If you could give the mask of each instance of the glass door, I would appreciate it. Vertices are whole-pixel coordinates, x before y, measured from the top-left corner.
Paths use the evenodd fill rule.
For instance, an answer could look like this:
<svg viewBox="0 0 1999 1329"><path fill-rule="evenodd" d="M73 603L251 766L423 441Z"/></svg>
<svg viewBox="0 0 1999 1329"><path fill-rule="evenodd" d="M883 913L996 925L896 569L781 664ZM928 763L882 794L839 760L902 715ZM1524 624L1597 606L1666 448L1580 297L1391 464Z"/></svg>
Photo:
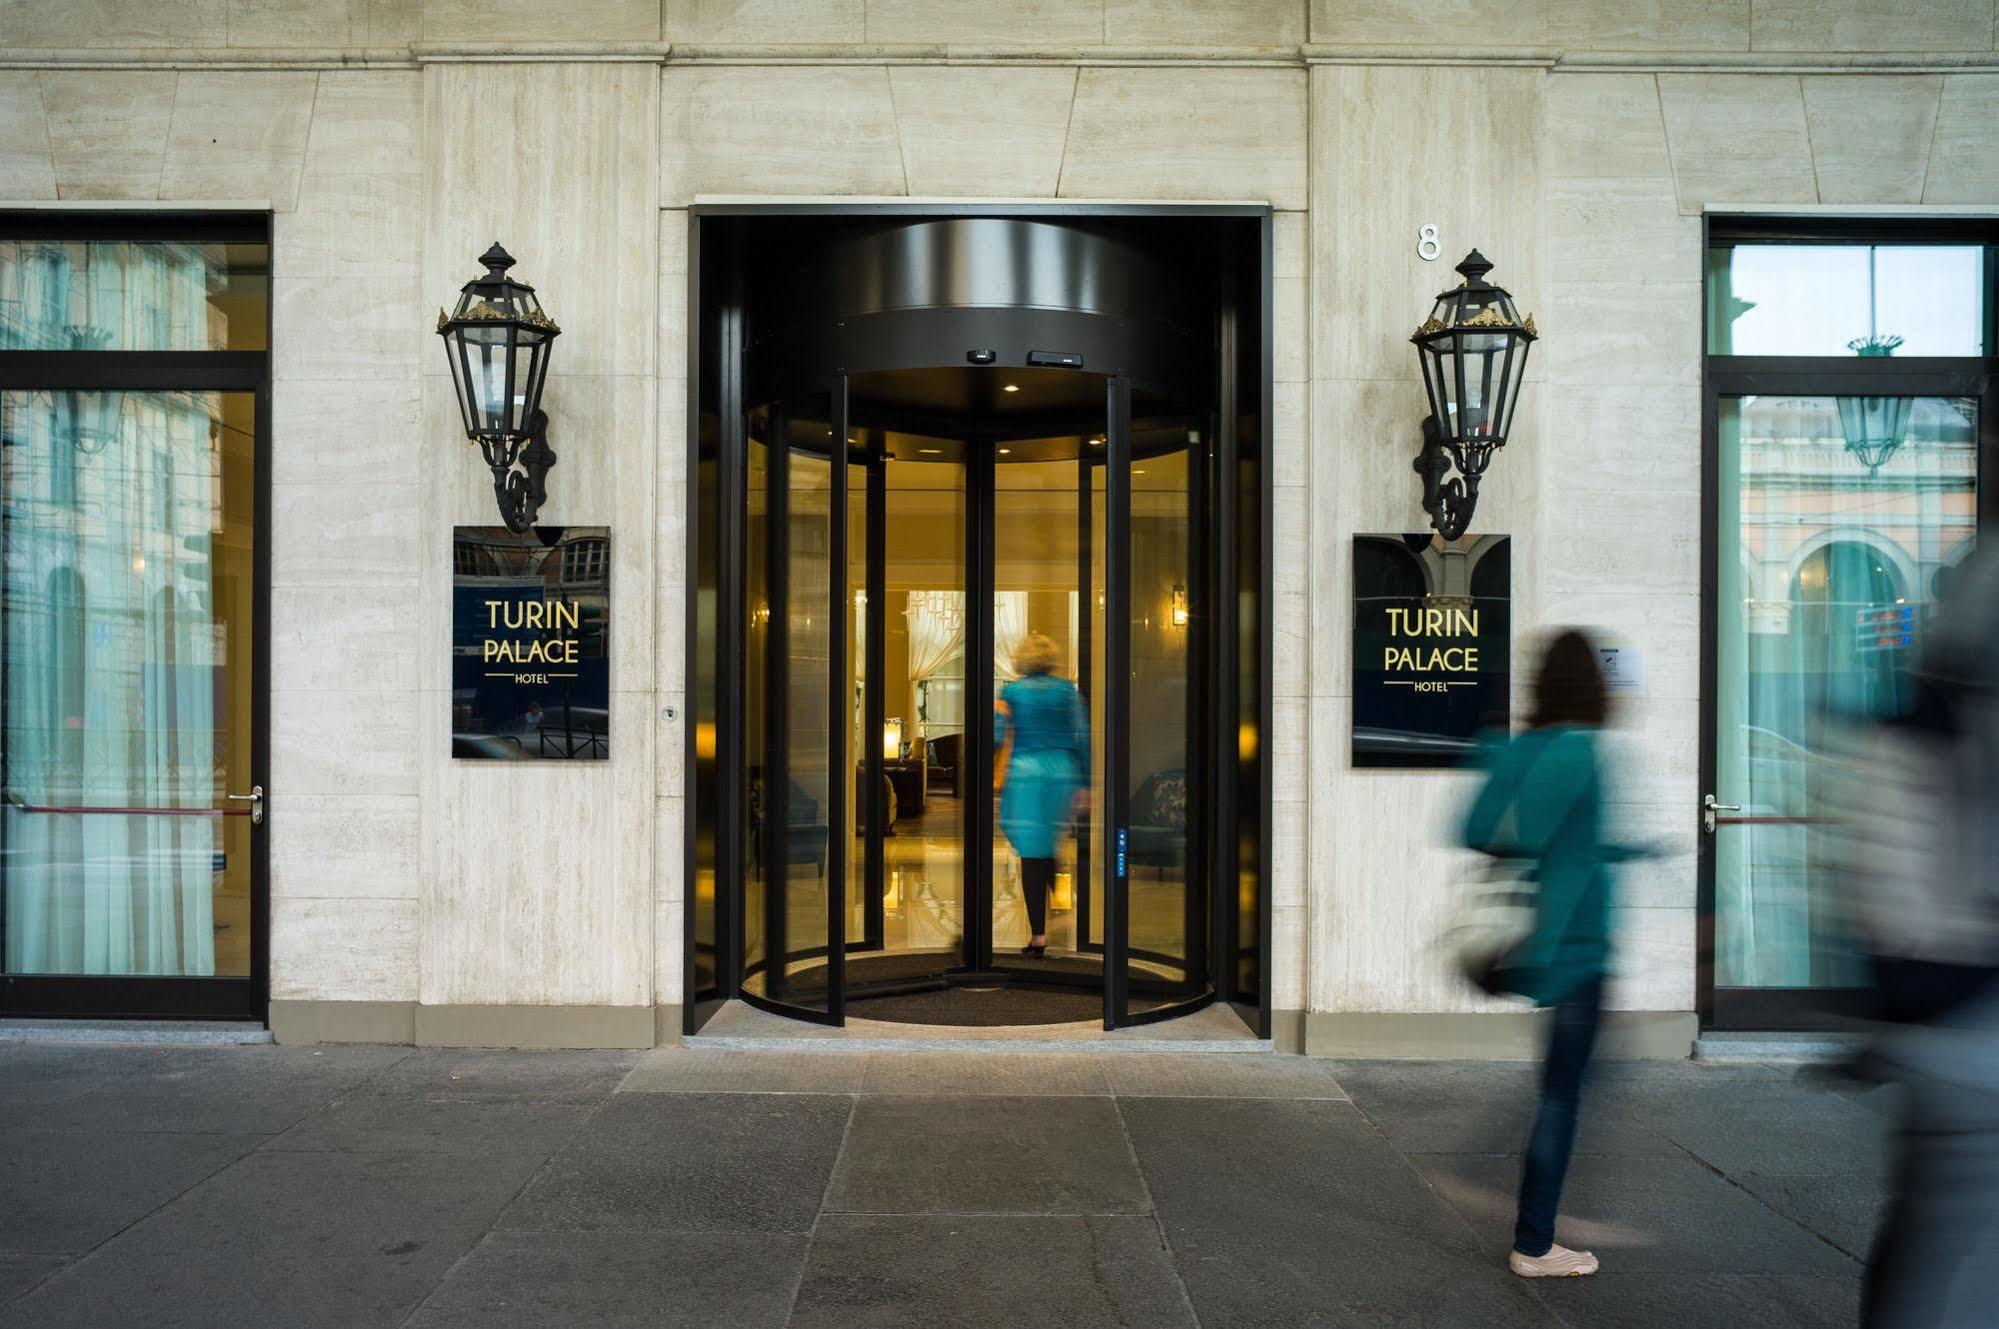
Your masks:
<svg viewBox="0 0 1999 1329"><path fill-rule="evenodd" d="M0 219L0 764L0 1013L262 1018L267 994L264 802L267 569L264 502L268 407L268 244L265 218L178 220L72 214Z"/></svg>
<svg viewBox="0 0 1999 1329"><path fill-rule="evenodd" d="M1166 1017L1209 994L1207 950L1210 928L1206 857L1207 787L1197 773L1207 768L1204 649L1208 635L1200 543L1208 439L1199 419L1143 403L1135 421L1129 388L1113 388L1109 463L1110 627L1113 728L1121 732L1113 756L1109 860L1112 975L1107 991L1112 1024L1127 1024Z"/></svg>
<svg viewBox="0 0 1999 1329"><path fill-rule="evenodd" d="M1100 684L1105 602L1101 559L1103 434L1094 431L1041 438L1010 438L993 446L993 580L989 661L995 720L994 796L989 934L992 966L1022 971L1036 980L1096 983L1102 976L1103 877L1092 861L1094 815L1103 802Z"/></svg>
<svg viewBox="0 0 1999 1329"><path fill-rule="evenodd" d="M855 836L850 818L850 712L856 674L851 616L853 566L847 550L848 472L845 379L824 395L758 407L747 421L746 680L746 890L743 992L751 1000L802 1018L837 1024L842 1017L846 881Z"/></svg>
<svg viewBox="0 0 1999 1329"><path fill-rule="evenodd" d="M1832 395L1775 392L1722 397L1718 406L1713 784L1703 815L1711 843L1714 898L1713 982L1717 1013L1724 1021L1770 1023L1785 998L1815 993L1817 1004L1866 980L1850 938L1842 936L1827 893L1838 842L1821 788L1829 739L1837 727L1893 716L1910 702L1909 674L1925 637L1935 601L1977 537L1981 408L1976 396Z"/></svg>
<svg viewBox="0 0 1999 1329"><path fill-rule="evenodd" d="M4 971L9 977L249 979L253 972L253 839L262 803L233 800L253 791L255 393L0 391L0 489L4 489L4 590L0 592L0 657L4 671Z"/></svg>

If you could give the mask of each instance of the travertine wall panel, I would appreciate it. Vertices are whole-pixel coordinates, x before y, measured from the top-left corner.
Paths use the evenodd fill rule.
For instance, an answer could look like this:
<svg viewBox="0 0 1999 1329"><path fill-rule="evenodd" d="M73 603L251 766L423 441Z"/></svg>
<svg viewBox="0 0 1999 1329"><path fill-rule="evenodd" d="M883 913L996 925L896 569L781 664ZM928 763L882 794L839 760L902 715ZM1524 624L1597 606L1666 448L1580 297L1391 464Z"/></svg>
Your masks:
<svg viewBox="0 0 1999 1329"><path fill-rule="evenodd" d="M17 71L0 71L0 197L23 201L56 198L56 182L47 123L35 74Z"/></svg>
<svg viewBox="0 0 1999 1329"><path fill-rule="evenodd" d="M414 798L385 796L359 788L336 799L301 792L276 795L270 799L270 840L273 857L282 855L287 871L273 874L272 887L275 900L348 901L370 899L409 899L418 872L419 810Z"/></svg>
<svg viewBox="0 0 1999 1329"><path fill-rule="evenodd" d="M1306 206L1305 76L1296 70L1251 68L1185 69L1159 68L1129 69L1085 67L1079 77L1060 186L1063 197L1260 200L1284 210Z"/></svg>
<svg viewBox="0 0 1999 1329"><path fill-rule="evenodd" d="M1999 122L1999 75L1951 75L1944 79L1922 202L1927 203L1999 203L1999 134L1992 131Z"/></svg>
<svg viewBox="0 0 1999 1329"><path fill-rule="evenodd" d="M1048 46L1101 44L1104 39L1103 0L993 0L969 5L956 0L867 0L865 40L870 43L993 44Z"/></svg>
<svg viewBox="0 0 1999 1329"><path fill-rule="evenodd" d="M39 47L60 49L97 46L172 47L223 46L227 44L228 0L10 0L0 7L0 49Z"/></svg>
<svg viewBox="0 0 1999 1329"><path fill-rule="evenodd" d="M1567 49L1602 50L1666 50L1678 52L1745 51L1750 43L1750 0L1547 0L1547 43Z"/></svg>
<svg viewBox="0 0 1999 1329"><path fill-rule="evenodd" d="M1311 35L1313 42L1362 45L1505 46L1539 46L1547 40L1547 0L1366 0L1311 0Z"/></svg>
<svg viewBox="0 0 1999 1329"><path fill-rule="evenodd" d="M59 199L157 199L165 147L172 119L176 75L171 72L139 71L42 73L38 78Z"/></svg>
<svg viewBox="0 0 1999 1329"><path fill-rule="evenodd" d="M1802 87L1812 146L1819 201L1826 203L1879 203L1912 204L1922 201L1943 81L1940 75L1857 77L1844 76L1804 77Z"/></svg>
<svg viewBox="0 0 1999 1329"><path fill-rule="evenodd" d="M468 454L440 356L424 347L422 658L423 929L421 998L428 1004L640 1005L653 1001L654 804L655 758L653 643L659 449L656 408L659 211L659 71L641 64L433 66L424 72L427 164L422 290L433 304L477 272L476 256L496 237L506 244L565 332L555 346L545 400L557 462L541 522L612 527L611 759L559 767L453 762L448 755L450 526L493 521L490 479ZM495 122L504 126L509 152L491 152Z"/></svg>
<svg viewBox="0 0 1999 1329"><path fill-rule="evenodd" d="M416 0L421 17L421 38L428 42L647 42L660 40L662 11L660 0L569 0L554 6L543 0Z"/></svg>
<svg viewBox="0 0 1999 1329"><path fill-rule="evenodd" d="M375 45L398 39L408 41L415 35L414 29L394 28L394 35L376 32L369 19L379 0L227 0L227 44L238 47L334 47Z"/></svg>
<svg viewBox="0 0 1999 1329"><path fill-rule="evenodd" d="M1990 0L1810 0L1754 0L1751 31L1752 47L1759 51L1897 51L1990 49L1994 43L1994 12Z"/></svg>
<svg viewBox="0 0 1999 1329"><path fill-rule="evenodd" d="M666 69L661 91L661 203L668 207L686 206L698 195L738 193L897 195L907 191L887 70L879 67L746 66Z"/></svg>
<svg viewBox="0 0 1999 1329"><path fill-rule="evenodd" d="M270 997L275 1001L298 1000L412 1001L417 997L419 903L414 900L382 899L303 899L273 905L271 926L272 966Z"/></svg>
<svg viewBox="0 0 1999 1329"><path fill-rule="evenodd" d="M762 42L807 43L857 43L865 40L866 0L664 0L665 40L674 43L739 43Z"/></svg>
<svg viewBox="0 0 1999 1329"><path fill-rule="evenodd" d="M1300 43L1307 38L1307 0L1103 0L1103 39L1111 46L1275 46Z"/></svg>
<svg viewBox="0 0 1999 1329"><path fill-rule="evenodd" d="M1586 177L1657 177L1671 181L1672 170L1661 112L1657 79L1651 74L1606 73L1566 74L1546 80L1546 157L1558 174Z"/></svg>
<svg viewBox="0 0 1999 1329"><path fill-rule="evenodd" d="M1743 203L1781 204L1817 202L1817 188L1799 78L1786 75L1669 74L1657 78L1682 212L1697 214L1710 204Z"/></svg>
<svg viewBox="0 0 1999 1329"><path fill-rule="evenodd" d="M258 196L268 198L279 211L294 207L318 78L314 73L233 72L179 74L175 92L172 118L157 194L162 199L212 199L228 197L230 185L247 179L265 182Z"/></svg>
<svg viewBox="0 0 1999 1329"><path fill-rule="evenodd" d="M1079 72L1069 68L915 67L891 68L888 72L908 193L916 196L1047 197L1055 195L1061 173Z"/></svg>

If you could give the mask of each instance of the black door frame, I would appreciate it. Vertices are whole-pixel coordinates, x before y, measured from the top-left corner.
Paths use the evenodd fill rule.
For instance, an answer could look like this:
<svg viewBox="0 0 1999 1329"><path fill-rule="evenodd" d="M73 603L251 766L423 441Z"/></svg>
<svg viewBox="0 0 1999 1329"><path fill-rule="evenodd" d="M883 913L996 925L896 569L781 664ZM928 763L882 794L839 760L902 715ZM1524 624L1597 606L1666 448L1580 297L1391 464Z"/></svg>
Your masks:
<svg viewBox="0 0 1999 1329"><path fill-rule="evenodd" d="M0 971L0 1016L238 1020L267 1022L269 995L269 804L271 521L271 385L272 305L268 278L262 351L0 351L0 390L214 391L252 393L254 406L251 721L251 781L265 790L265 818L251 817L249 808L217 809L215 816L250 819L251 973L240 977L12 975ZM0 212L0 239L142 243L185 242L262 244L273 276L277 265L269 212L172 211L124 213L28 209ZM4 867L0 867L0 954L4 954ZM0 661L0 715L5 715L4 661ZM4 864L4 827L0 827L0 864ZM4 558L4 523L0 523L0 558Z"/></svg>
<svg viewBox="0 0 1999 1329"><path fill-rule="evenodd" d="M1725 514L1720 511L1721 454L1719 424L1722 401L1747 395L1845 396L1850 395L1971 397L1979 402L1978 538L1987 539L1999 519L1999 392L1999 297L1999 220L1988 218L1868 218L1710 214L1703 218L1703 263L1717 249L1742 244L1940 244L1981 246L1984 250L1985 320L1983 357L1794 357L1723 355L1706 352L1713 294L1711 280L1703 280L1701 334L1703 339L1701 612L1699 785L1695 806L1686 810L1697 826L1697 1013L1702 1029L1819 1029L1858 1014L1861 989L1718 987L1715 981L1716 904L1717 898L1715 835L1700 828L1699 797L1718 792L1719 542ZM1739 819L1721 815L1717 826L1739 824Z"/></svg>
<svg viewBox="0 0 1999 1329"><path fill-rule="evenodd" d="M1197 931L1222 949L1208 953L1208 989L1193 1000L1120 1019L1128 1010L1127 937L1117 936L1120 954L1111 955L1113 938L1129 920L1106 918L1106 1012L1113 1022L1131 1024L1166 1018L1215 999L1232 1002L1261 1037L1270 1036L1272 889L1269 873L1272 610L1270 554L1272 392L1272 212L1262 205L938 204L731 204L696 205L688 211L690 276L687 413L689 571L701 567L701 542L719 537L722 544L710 632L716 632L715 725L704 729L692 690L703 642L700 601L707 587L691 587L687 605L690 694L686 757L691 776L684 847L688 905L683 1029L691 1034L741 988L742 776L744 753L733 751L728 732L741 712L742 635L740 517L723 501L705 531L698 518L704 462L712 464L722 495L740 493L744 447L741 410L715 410L714 402L746 402L743 266L750 257L739 232L721 227L713 251L728 255L716 268L703 266L703 223L755 218L950 218L1231 220L1255 225L1253 244L1216 235L1217 251L1230 255L1216 338L1230 341L1215 372L1258 377L1254 389L1235 383L1225 397L1227 416L1209 431L1195 486L1206 485L1211 505L1253 501L1253 548L1222 537L1230 531L1209 512L1212 566L1194 569L1186 589L1195 608L1212 596L1206 632L1238 625L1234 603L1242 593L1255 595L1255 697L1239 700L1237 671L1219 661L1235 657L1236 641L1212 643L1208 701L1189 742L1216 765L1202 825L1189 828L1189 839L1210 849L1197 868L1206 875L1214 931ZM1106 643L1106 802L1119 801L1096 819L1095 867L1111 887L1121 866L1117 836L1108 829L1129 811L1116 764L1124 734L1112 727L1129 701L1129 684L1109 660L1129 658L1128 623L1121 657ZM702 789L710 789L714 937L696 930L702 875ZM1231 905L1238 897L1237 870L1254 873L1255 919ZM969 725L968 762L990 761L990 736ZM701 293L704 274L728 289L720 310L710 310ZM1242 796L1256 797L1254 845L1245 846ZM869 778L862 805L878 820L879 782ZM984 311L952 310L967 320L1002 314L1018 323L1022 310ZM1129 567L1110 580L1111 540L1106 550L1107 602ZM878 605L869 605L870 640L880 641ZM1244 556L1257 559L1247 581L1238 569ZM878 744L869 744L868 769L878 769ZM1253 467L1254 495L1246 490L1244 466ZM1107 912L1116 913L1121 903L1106 889ZM1131 446L1127 435L1122 449L1128 478ZM864 919L862 943L879 932ZM1239 424L1256 437L1236 437ZM1122 499L1128 530L1129 492Z"/></svg>

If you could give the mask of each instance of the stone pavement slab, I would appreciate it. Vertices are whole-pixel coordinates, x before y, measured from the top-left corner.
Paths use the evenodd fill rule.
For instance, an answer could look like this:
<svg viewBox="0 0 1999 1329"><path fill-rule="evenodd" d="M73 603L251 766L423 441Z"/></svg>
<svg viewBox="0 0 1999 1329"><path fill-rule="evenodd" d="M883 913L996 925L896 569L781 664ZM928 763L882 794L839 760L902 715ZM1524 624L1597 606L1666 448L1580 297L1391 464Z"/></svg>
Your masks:
<svg viewBox="0 0 1999 1329"><path fill-rule="evenodd" d="M622 1092L850 1093L859 1091L870 1054L836 1050L776 1051L747 1055L736 1049L675 1048L648 1052L618 1088Z"/></svg>
<svg viewBox="0 0 1999 1329"><path fill-rule="evenodd" d="M862 1091L872 1094L1071 1095L1108 1095L1110 1091L1100 1056L1081 1053L997 1052L876 1052L869 1057Z"/></svg>
<svg viewBox="0 0 1999 1329"><path fill-rule="evenodd" d="M1527 1284L1504 1270L1520 1147L1533 1106L1535 1068L1523 1064L1315 1062L1265 1053L706 1048L574 1053L377 1048L60 1046L20 1042L0 1049L0 1329L73 1325L496 1326L525 1325L1043 1325L1782 1326L1850 1323L1883 1187L1889 1098L1828 1089L1763 1064L1605 1064L1587 1099L1562 1232L1606 1257L1596 1278Z"/></svg>
<svg viewBox="0 0 1999 1329"><path fill-rule="evenodd" d="M1320 1101L1214 1101L1136 1098L1119 1102L1197 1314L1203 1324L1419 1324L1500 1326L1549 1324L1551 1317L1527 1286L1514 1278L1358 1110L1344 1103Z"/></svg>
<svg viewBox="0 0 1999 1329"><path fill-rule="evenodd" d="M982 1329L1091 1329L1144 1325L1148 1329L1190 1329L1196 1322L1156 1222L1149 1216L929 1216L828 1214L819 1224L790 1324L795 1329L839 1329L871 1325L974 1325Z"/></svg>
<svg viewBox="0 0 1999 1329"><path fill-rule="evenodd" d="M854 1106L852 1098L834 1095L644 1094L615 1094L542 1169L498 1223L506 1230L621 1230L717 1232L806 1232L817 1215Z"/></svg>
<svg viewBox="0 0 1999 1329"><path fill-rule="evenodd" d="M1848 1256L1694 1159L1635 1156L1576 1157L1566 1181L1556 1239L1566 1246L1594 1251L1607 1266L1634 1272L1677 1270L1688 1272L1846 1274L1854 1267ZM1520 1158L1502 1155L1420 1155L1412 1160L1425 1179L1461 1213L1488 1249L1505 1250L1512 1238Z"/></svg>
<svg viewBox="0 0 1999 1329"><path fill-rule="evenodd" d="M81 1253L114 1236L165 1203L255 1149L266 1137L242 1134L63 1132L9 1129L0 1133L0 1252L48 1254Z"/></svg>
<svg viewBox="0 0 1999 1329"><path fill-rule="evenodd" d="M1151 1206L1113 1102L1109 1097L1059 1096L962 1097L912 1096L864 1096L858 1099L847 1142L826 1197L827 1212L926 1214L1116 1214L1149 1212Z"/></svg>
<svg viewBox="0 0 1999 1329"><path fill-rule="evenodd" d="M727 1326L731 1329L778 1329L786 1323L809 1239L803 1234L592 1231L508 1231L491 1233L455 1267L409 1322L411 1329L543 1329L554 1326L594 1326L603 1329L654 1329L667 1324Z"/></svg>

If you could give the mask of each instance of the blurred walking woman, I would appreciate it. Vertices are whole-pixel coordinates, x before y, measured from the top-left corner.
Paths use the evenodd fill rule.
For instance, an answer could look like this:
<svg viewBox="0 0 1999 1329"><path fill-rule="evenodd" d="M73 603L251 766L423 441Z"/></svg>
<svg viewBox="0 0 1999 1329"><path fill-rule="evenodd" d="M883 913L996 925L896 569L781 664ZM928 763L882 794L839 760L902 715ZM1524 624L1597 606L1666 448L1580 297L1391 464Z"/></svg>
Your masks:
<svg viewBox="0 0 1999 1329"><path fill-rule="evenodd" d="M1599 1268L1595 1255L1554 1244L1556 1216L1576 1133L1581 1088L1597 1036L1609 947L1610 864L1626 855L1604 843L1598 738L1609 704L1593 646L1581 632L1560 632L1547 647L1534 683L1534 713L1527 731L1487 752L1486 779L1464 822L1463 841L1470 848L1531 859L1538 884L1535 926L1506 965L1506 987L1554 1011L1542 1073L1540 1103L1526 1148L1510 1268L1523 1277L1589 1275Z"/></svg>
<svg viewBox="0 0 1999 1329"><path fill-rule="evenodd" d="M1041 956L1047 946L1046 911L1055 871L1057 838L1072 816L1087 807L1088 731L1079 691L1073 683L1054 675L1060 657L1053 641L1042 633L1029 631L1015 650L1012 663L1019 677L1004 686L995 706L995 751L1002 753L1000 827L1021 861L1022 886L1032 936L1022 955Z"/></svg>

